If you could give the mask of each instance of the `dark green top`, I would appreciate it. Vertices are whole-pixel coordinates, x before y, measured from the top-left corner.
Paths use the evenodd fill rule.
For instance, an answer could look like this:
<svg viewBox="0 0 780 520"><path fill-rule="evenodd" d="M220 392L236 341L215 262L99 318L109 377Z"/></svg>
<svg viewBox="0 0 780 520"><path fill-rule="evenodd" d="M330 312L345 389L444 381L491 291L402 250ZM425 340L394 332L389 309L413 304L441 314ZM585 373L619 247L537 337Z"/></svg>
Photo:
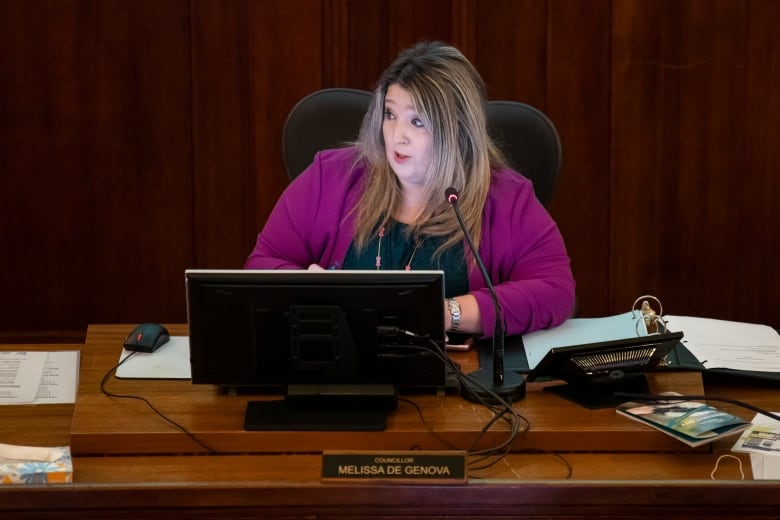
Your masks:
<svg viewBox="0 0 780 520"><path fill-rule="evenodd" d="M398 222L394 222L385 229L384 236L380 239L378 232L367 244L363 250L358 253L353 242L348 251L343 265L343 269L377 270L377 256L381 256L379 270L404 270L408 265L410 270L441 270L445 272L445 297L452 297L468 293L468 276L462 243L448 249L436 258L432 254L444 242L444 237L412 237L409 232L409 226Z"/></svg>

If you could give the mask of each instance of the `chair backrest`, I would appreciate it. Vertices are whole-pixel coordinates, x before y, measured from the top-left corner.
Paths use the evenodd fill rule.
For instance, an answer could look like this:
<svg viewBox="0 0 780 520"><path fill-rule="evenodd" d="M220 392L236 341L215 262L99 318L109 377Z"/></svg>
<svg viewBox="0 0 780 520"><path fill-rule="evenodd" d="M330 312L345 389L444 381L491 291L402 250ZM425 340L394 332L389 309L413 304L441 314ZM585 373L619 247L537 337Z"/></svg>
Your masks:
<svg viewBox="0 0 780 520"><path fill-rule="evenodd" d="M510 166L532 181L536 197L546 207L551 201L556 189L562 162L562 148L559 135L553 123L544 113L532 106L514 101L489 101L487 107L488 131L505 157Z"/></svg>
<svg viewBox="0 0 780 520"><path fill-rule="evenodd" d="M369 105L371 94L363 90L344 88L330 88L313 92L300 100L290 111L283 128L282 139L282 152L288 175L291 181L311 164L315 154L319 151L331 148L335 148L356 140L365 114Z"/></svg>
<svg viewBox="0 0 780 520"><path fill-rule="evenodd" d="M310 165L317 151L344 145L356 139L371 96L368 91L344 88L328 88L311 93L299 101L290 112L284 125L282 140L283 155L288 174L291 180ZM562 148L557 129L546 115L530 105L512 101L489 101L487 109L488 131L511 166L533 182L535 193L542 204L548 205L555 191L562 162Z"/></svg>

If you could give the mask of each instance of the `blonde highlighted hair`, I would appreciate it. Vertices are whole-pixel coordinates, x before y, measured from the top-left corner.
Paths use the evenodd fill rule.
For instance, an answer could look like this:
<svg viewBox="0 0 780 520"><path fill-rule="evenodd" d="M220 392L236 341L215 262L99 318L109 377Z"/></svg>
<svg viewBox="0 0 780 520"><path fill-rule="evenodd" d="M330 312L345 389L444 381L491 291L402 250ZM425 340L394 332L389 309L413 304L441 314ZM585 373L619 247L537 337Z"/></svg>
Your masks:
<svg viewBox="0 0 780 520"><path fill-rule="evenodd" d="M385 71L376 86L356 144L359 151L357 161L367 163L368 176L365 190L355 209L357 213L356 246L361 249L377 230L377 223L383 225L401 210L401 187L386 158L382 131L385 109L385 96L390 85L397 85L409 92L419 116L432 134L432 159L424 188L424 207L414 222L409 223L413 232L418 235L443 236L445 240L439 252L462 240L462 234L456 218L444 194L447 187L454 187L460 193L459 208L476 245L480 242L484 206L490 185L490 169L506 165L502 155L488 135L486 117L486 88L478 72L458 49L440 42L423 42L403 51Z"/></svg>

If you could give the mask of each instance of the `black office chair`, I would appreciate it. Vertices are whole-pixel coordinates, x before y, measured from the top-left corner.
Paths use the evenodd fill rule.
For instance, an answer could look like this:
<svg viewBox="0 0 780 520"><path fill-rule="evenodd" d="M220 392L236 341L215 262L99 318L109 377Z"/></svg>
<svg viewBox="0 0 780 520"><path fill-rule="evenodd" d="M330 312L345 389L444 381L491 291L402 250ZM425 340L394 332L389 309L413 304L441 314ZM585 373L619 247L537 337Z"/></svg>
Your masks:
<svg viewBox="0 0 780 520"><path fill-rule="evenodd" d="M497 101L488 101L487 108L488 131L504 155L510 166L532 181L536 197L544 206L548 206L555 192L562 162L562 147L558 132L550 119L542 112L534 107L520 102L495 100Z"/></svg>
<svg viewBox="0 0 780 520"><path fill-rule="evenodd" d="M283 129L282 144L284 161L291 181L310 164L317 151L341 146L356 139L371 96L368 91L346 88L328 88L311 93L298 102L289 113ZM533 182L535 193L542 204L548 205L555 191L562 161L562 147L556 128L547 116L534 107L515 101L489 101L487 112L489 133L505 156L511 166Z"/></svg>

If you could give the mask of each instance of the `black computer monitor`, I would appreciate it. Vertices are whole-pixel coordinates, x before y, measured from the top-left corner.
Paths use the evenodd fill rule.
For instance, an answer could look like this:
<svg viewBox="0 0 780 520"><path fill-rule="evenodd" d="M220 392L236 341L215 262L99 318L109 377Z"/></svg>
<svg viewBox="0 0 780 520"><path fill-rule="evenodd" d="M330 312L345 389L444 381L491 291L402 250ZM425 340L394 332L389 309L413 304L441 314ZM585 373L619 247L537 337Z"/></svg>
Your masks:
<svg viewBox="0 0 780 520"><path fill-rule="evenodd" d="M615 406L627 400L615 395L616 392L647 394L649 390L645 374L663 364L666 356L678 343L683 336L683 332L666 332L661 334L656 334L616 340L552 348L530 372L527 377L528 382L551 378L565 381L569 384L545 387L545 390L555 393L576 403L591 409Z"/></svg>
<svg viewBox="0 0 780 520"><path fill-rule="evenodd" d="M442 271L360 271L230 270L186 270L186 282L192 383L209 384L239 390L276 390L286 395L284 406L299 424L248 424L279 416L282 404L259 401L249 404L246 429L380 429L376 426L326 424L312 417L315 410L356 410L385 412L395 407L398 390L435 391L444 390L447 374L444 359L444 284ZM347 417L344 422L360 422L366 418Z"/></svg>

